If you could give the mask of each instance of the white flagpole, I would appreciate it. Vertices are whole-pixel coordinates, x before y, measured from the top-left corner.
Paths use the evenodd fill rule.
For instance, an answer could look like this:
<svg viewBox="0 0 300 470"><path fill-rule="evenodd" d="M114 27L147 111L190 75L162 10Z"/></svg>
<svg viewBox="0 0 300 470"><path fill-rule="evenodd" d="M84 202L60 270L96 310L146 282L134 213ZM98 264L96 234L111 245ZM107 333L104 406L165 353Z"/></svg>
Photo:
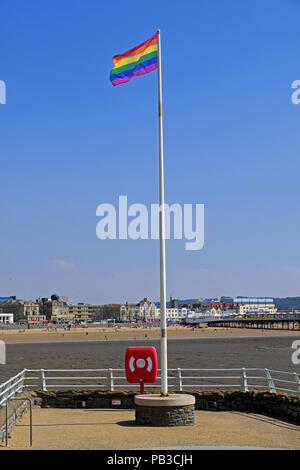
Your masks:
<svg viewBox="0 0 300 470"><path fill-rule="evenodd" d="M158 104L159 126L159 192L160 214L160 319L161 341L161 396L168 396L168 375L167 356L167 335L166 312L166 272L165 249L165 218L164 195L164 175L163 152L163 130L162 107L162 89L161 66L161 55L160 30L157 31L158 41Z"/></svg>

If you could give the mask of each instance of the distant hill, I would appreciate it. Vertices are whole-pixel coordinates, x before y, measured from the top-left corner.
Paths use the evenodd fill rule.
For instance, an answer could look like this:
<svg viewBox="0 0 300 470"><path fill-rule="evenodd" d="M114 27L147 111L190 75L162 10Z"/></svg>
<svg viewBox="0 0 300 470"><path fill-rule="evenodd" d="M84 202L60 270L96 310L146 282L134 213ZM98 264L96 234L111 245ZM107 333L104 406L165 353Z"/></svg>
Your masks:
<svg viewBox="0 0 300 470"><path fill-rule="evenodd" d="M300 309L300 297L293 297L279 298L275 298L274 296L274 302L277 307L281 309L287 308L291 308Z"/></svg>

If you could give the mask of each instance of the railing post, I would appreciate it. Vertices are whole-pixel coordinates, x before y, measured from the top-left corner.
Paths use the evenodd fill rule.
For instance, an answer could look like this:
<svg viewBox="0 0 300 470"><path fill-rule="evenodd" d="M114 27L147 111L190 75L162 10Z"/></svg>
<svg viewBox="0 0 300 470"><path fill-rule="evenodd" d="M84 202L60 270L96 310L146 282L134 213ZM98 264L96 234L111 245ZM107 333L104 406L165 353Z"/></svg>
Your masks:
<svg viewBox="0 0 300 470"><path fill-rule="evenodd" d="M296 372L294 372L295 382L296 380L297 390L299 394L300 392L300 381L299 377Z"/></svg>
<svg viewBox="0 0 300 470"><path fill-rule="evenodd" d="M4 392L3 397L5 401L8 399L10 391L9 393L9 382L8 385L7 385L5 390L4 388ZM13 384L13 381L12 382Z"/></svg>
<svg viewBox="0 0 300 470"><path fill-rule="evenodd" d="M179 391L181 392L183 390L182 381L182 373L181 368L177 368L178 373L179 385Z"/></svg>
<svg viewBox="0 0 300 470"><path fill-rule="evenodd" d="M32 445L33 439L32 435L33 433L32 427L33 429L32 416L32 402L29 398L30 408L30 441L29 446L31 447Z"/></svg>
<svg viewBox="0 0 300 470"><path fill-rule="evenodd" d="M276 392L276 390L273 380L269 371L267 368L264 369L265 371L268 384L269 392L274 393Z"/></svg>
<svg viewBox="0 0 300 470"><path fill-rule="evenodd" d="M244 368L241 369L242 377L242 388L244 392L245 390L245 392L249 390L248 387L246 371L246 369Z"/></svg>
<svg viewBox="0 0 300 470"><path fill-rule="evenodd" d="M24 382L26 373L26 369L25 369L21 372L23 372L22 375L22 380L20 386L20 392L22 392L24 387Z"/></svg>
<svg viewBox="0 0 300 470"><path fill-rule="evenodd" d="M109 381L110 391L114 391L114 384L113 369L111 368L109 368Z"/></svg>
<svg viewBox="0 0 300 470"><path fill-rule="evenodd" d="M43 391L47 391L46 380L45 373L44 369L41 369L42 383L42 387Z"/></svg>
<svg viewBox="0 0 300 470"><path fill-rule="evenodd" d="M6 430L5 433L5 444L7 448L8 446L8 400L6 400L6 405L5 416L5 420L6 424L5 429Z"/></svg>

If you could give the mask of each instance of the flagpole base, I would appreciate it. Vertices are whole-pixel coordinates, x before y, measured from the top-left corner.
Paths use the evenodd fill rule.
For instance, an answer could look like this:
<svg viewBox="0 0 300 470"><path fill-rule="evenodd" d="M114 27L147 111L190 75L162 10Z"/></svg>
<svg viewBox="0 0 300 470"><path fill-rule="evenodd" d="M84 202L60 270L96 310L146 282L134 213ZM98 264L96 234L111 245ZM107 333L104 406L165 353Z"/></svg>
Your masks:
<svg viewBox="0 0 300 470"><path fill-rule="evenodd" d="M136 425L149 426L174 427L175 426L189 426L194 424L195 397L187 394L171 394L167 396L163 396L156 394L136 395L134 400L135 404L135 421Z"/></svg>

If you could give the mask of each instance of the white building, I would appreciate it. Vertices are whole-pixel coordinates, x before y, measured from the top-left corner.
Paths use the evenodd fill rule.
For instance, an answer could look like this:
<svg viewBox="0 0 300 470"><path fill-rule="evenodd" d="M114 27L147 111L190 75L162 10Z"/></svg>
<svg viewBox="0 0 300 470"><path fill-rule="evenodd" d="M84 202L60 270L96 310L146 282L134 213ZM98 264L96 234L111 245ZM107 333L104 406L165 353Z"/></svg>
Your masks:
<svg viewBox="0 0 300 470"><path fill-rule="evenodd" d="M255 313L276 314L277 312L277 308L274 303L273 299L269 298L237 298L233 300L238 306L238 311L239 315L244 315L250 313Z"/></svg>
<svg viewBox="0 0 300 470"><path fill-rule="evenodd" d="M159 311L156 306L154 302L150 301L146 298L145 298L137 304L136 305L132 305L129 307L130 313L129 311L130 318L140 319L141 320L145 320L158 319L159 317Z"/></svg>
<svg viewBox="0 0 300 470"><path fill-rule="evenodd" d="M9 313L0 313L0 324L13 324L14 322L14 318L13 314Z"/></svg>
<svg viewBox="0 0 300 470"><path fill-rule="evenodd" d="M178 320L185 319L188 315L190 313L195 313L193 312L192 312L186 308L166 308L166 319L169 320ZM160 309L159 307L158 311L159 319L160 317Z"/></svg>
<svg viewBox="0 0 300 470"><path fill-rule="evenodd" d="M266 305L258 304L243 304L239 306L239 315L244 315L251 312L252 314L253 312L258 313L275 314L277 313L277 309L274 304L264 304Z"/></svg>

